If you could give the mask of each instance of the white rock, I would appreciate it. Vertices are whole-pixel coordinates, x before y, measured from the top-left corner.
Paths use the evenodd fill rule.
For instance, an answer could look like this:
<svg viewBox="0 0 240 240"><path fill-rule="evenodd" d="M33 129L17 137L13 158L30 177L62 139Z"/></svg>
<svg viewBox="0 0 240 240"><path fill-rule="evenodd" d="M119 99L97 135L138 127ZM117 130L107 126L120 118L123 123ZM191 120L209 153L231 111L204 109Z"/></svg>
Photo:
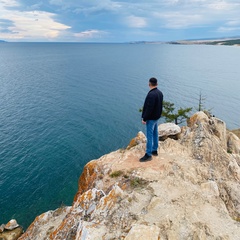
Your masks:
<svg viewBox="0 0 240 240"><path fill-rule="evenodd" d="M5 225L3 223L0 227L0 232L1 234L4 230L5 229Z"/></svg>
<svg viewBox="0 0 240 240"><path fill-rule="evenodd" d="M158 227L154 225L150 226L142 225L136 225L134 226L133 226L128 234L125 239L126 240L158 240L159 238L160 231L159 227Z"/></svg>
<svg viewBox="0 0 240 240"><path fill-rule="evenodd" d="M231 156L231 160L228 167L229 167L229 168L231 172L235 178L236 180L240 181L240 168L238 164L235 159Z"/></svg>
<svg viewBox="0 0 240 240"><path fill-rule="evenodd" d="M160 137L166 136L170 136L175 135L181 133L181 128L177 125L173 123L163 123L158 126L158 132Z"/></svg>
<svg viewBox="0 0 240 240"><path fill-rule="evenodd" d="M210 195L219 196L219 190L216 182L214 181L209 181L205 183L203 183L201 184L201 188Z"/></svg>
<svg viewBox="0 0 240 240"><path fill-rule="evenodd" d="M12 230L18 227L19 227L19 226L16 220L14 219L10 220L5 226L5 229L10 230Z"/></svg>
<svg viewBox="0 0 240 240"><path fill-rule="evenodd" d="M240 154L240 139L233 133L229 132L227 135L227 144L228 148L231 152L236 154Z"/></svg>
<svg viewBox="0 0 240 240"><path fill-rule="evenodd" d="M142 131L139 131L136 137L132 139L127 147L127 149L129 149L133 147L142 143L145 143L146 141L146 137Z"/></svg>
<svg viewBox="0 0 240 240"><path fill-rule="evenodd" d="M104 239L104 234L105 236L106 231L108 231L104 225L102 225L98 224L98 225L83 221L81 221L78 226L77 232L75 240L93 240Z"/></svg>

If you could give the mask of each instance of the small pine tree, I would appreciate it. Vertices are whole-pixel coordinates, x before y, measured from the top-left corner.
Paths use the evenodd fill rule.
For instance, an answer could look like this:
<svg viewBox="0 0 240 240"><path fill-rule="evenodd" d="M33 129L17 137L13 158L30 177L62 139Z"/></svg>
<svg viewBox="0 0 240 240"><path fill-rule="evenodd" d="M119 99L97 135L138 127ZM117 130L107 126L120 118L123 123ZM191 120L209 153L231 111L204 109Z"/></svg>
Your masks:
<svg viewBox="0 0 240 240"><path fill-rule="evenodd" d="M189 118L188 113L193 109L191 108L185 108L179 107L181 108L176 111L178 112L174 112L175 110L174 103L169 102L165 101L163 101L163 109L162 116L165 118L166 122L173 122L177 125L183 123L184 121L185 120Z"/></svg>
<svg viewBox="0 0 240 240"><path fill-rule="evenodd" d="M211 112L212 108L210 109L206 109L204 105L205 105L204 102L205 104L206 97L202 95L202 93L200 90L198 101L198 107L194 109L196 109L198 111L202 111L206 113L207 115L211 115Z"/></svg>
<svg viewBox="0 0 240 240"><path fill-rule="evenodd" d="M163 106L162 117L164 117L167 123L168 122L173 122L177 125L183 123L185 119L187 119L189 118L188 113L193 109L191 108L186 108L184 109L180 107L181 108L177 110L177 113L174 113L175 108L173 103L167 101L163 101ZM143 108L141 108L140 107L139 112L142 112Z"/></svg>
<svg viewBox="0 0 240 240"><path fill-rule="evenodd" d="M203 101L207 99L206 98L202 96L201 90L199 96L199 100L198 109L196 110L201 111L203 111Z"/></svg>

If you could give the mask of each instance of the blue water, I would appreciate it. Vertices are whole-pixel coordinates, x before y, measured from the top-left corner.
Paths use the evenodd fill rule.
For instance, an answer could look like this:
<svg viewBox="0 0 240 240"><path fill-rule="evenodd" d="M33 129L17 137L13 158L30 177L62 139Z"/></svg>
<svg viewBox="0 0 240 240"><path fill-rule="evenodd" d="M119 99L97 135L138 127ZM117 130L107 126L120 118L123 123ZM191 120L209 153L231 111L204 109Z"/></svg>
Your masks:
<svg viewBox="0 0 240 240"><path fill-rule="evenodd" d="M66 43L0 43L0 50L0 224L5 223L13 218L26 228L34 219L38 215L46 211L57 208L62 205L70 205L77 190L78 179L85 164L89 161L109 152L126 146L138 131L146 131L140 121L140 114L138 110L142 105L148 89L148 79L153 76L159 78L159 87L164 94L165 100L174 102L176 107L197 107L200 90L205 98L204 105L207 109L212 108L212 113L226 122L229 129L240 128L240 115L239 110L240 96L239 92L240 88L239 77L240 47L212 46L196 46L144 44L88 44Z"/></svg>

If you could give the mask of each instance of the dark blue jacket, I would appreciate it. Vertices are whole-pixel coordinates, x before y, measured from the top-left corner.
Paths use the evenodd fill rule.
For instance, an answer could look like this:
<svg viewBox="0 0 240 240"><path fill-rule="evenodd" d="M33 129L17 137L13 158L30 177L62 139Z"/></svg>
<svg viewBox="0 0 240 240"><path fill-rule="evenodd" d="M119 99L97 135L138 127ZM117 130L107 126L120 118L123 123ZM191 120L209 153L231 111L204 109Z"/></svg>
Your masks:
<svg viewBox="0 0 240 240"><path fill-rule="evenodd" d="M158 89L156 88L152 88L148 93L145 100L142 113L142 117L143 121L152 120L156 120L160 118L162 113L163 96L162 92Z"/></svg>

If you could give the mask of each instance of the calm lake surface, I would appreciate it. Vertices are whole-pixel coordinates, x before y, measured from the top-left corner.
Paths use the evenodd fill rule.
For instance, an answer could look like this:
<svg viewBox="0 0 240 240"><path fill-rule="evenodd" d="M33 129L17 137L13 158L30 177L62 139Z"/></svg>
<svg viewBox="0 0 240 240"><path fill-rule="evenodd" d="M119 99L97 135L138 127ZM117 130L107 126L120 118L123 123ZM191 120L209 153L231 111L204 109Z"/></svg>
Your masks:
<svg viewBox="0 0 240 240"><path fill-rule="evenodd" d="M70 205L77 190L78 179L85 164L92 159L96 159L105 154L128 145L129 141L140 131L145 132L145 128L141 123L141 115L138 110L142 107L146 95L148 91L148 79L153 76L158 78L160 88L164 95L164 100L175 103L176 108L183 107L190 107L197 108L200 91L205 98L204 107L211 110L212 114L226 122L228 129L240 128L240 114L239 110L240 96L240 66L240 47L192 45L136 44L88 44L66 43L0 43L0 223L6 223L14 217L25 229L33 221L35 217L43 212L55 209L62 205Z"/></svg>

